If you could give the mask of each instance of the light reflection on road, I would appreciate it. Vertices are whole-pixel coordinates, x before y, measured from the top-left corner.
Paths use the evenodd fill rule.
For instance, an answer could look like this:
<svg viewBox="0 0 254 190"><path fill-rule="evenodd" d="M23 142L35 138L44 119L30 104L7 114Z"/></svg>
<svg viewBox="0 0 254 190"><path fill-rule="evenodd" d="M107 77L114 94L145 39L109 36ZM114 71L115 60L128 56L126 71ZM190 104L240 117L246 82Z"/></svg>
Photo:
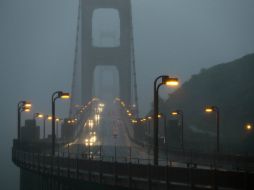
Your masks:
<svg viewBox="0 0 254 190"><path fill-rule="evenodd" d="M126 162L130 160L133 162L144 164L152 163L153 159L152 151L151 147L147 148L149 146L141 146L136 144L129 139L126 129L128 126L129 133L133 136L133 130L130 124L132 122L126 122L127 120L122 116L121 109L122 109L118 103L99 103L94 105L93 110L90 116L84 123L82 133L77 136L79 137L69 144L69 151L73 154L81 154L88 155L89 158L99 159L103 158L103 160L113 161L115 156L119 162ZM187 167L186 163L172 162L168 162L164 153L160 153L159 157L161 159L159 162L160 165L170 165L178 167ZM127 115L131 112L127 110Z"/></svg>
<svg viewBox="0 0 254 190"><path fill-rule="evenodd" d="M90 153L92 152L96 157L96 154L104 157L104 159L113 157L117 156L117 159L121 159L125 160L130 158L135 159L150 159L151 157L143 147L137 145L130 140L127 134L125 126L129 128L131 134L133 134L132 128L130 127L130 123L123 122L127 119L122 118L121 107L116 103L111 102L107 104L103 103L97 103L93 108L91 115L87 120L83 122L83 127L82 134L79 134L77 139L70 143L69 144L69 151L73 153L78 149L74 146L79 146L80 153L87 151L88 148ZM64 147L67 148L67 145Z"/></svg>

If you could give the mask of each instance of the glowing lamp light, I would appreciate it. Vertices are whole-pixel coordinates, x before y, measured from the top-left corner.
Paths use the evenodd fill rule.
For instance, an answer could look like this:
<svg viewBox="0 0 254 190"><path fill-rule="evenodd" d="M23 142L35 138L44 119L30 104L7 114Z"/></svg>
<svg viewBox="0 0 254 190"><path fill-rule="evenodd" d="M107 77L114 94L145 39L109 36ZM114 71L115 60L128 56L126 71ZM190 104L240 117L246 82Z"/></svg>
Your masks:
<svg viewBox="0 0 254 190"><path fill-rule="evenodd" d="M70 119L68 123L75 124L76 121L73 119L71 119L71 121Z"/></svg>
<svg viewBox="0 0 254 190"><path fill-rule="evenodd" d="M253 126L253 125L249 123L245 125L245 129L248 131L252 130Z"/></svg>
<svg viewBox="0 0 254 190"><path fill-rule="evenodd" d="M214 111L215 110L211 107L206 107L205 110L205 112L210 113Z"/></svg>
<svg viewBox="0 0 254 190"><path fill-rule="evenodd" d="M32 104L25 104L24 107L29 108L33 107L32 106Z"/></svg>
<svg viewBox="0 0 254 190"><path fill-rule="evenodd" d="M32 104L30 102L26 101L23 106L25 108L31 108L32 106Z"/></svg>
<svg viewBox="0 0 254 190"><path fill-rule="evenodd" d="M100 102L99 107L104 107L106 105L102 103L101 104Z"/></svg>
<svg viewBox="0 0 254 190"><path fill-rule="evenodd" d="M179 81L178 78L174 77L172 77L164 76L162 79L162 83L168 86L174 87L179 85Z"/></svg>
<svg viewBox="0 0 254 190"><path fill-rule="evenodd" d="M96 141L96 136L94 136L90 138L90 142L95 143Z"/></svg>
<svg viewBox="0 0 254 190"><path fill-rule="evenodd" d="M122 101L121 100L121 104L124 108L125 107L125 103Z"/></svg>
<svg viewBox="0 0 254 190"><path fill-rule="evenodd" d="M29 108L24 108L25 113L26 112L30 112L32 110Z"/></svg>
<svg viewBox="0 0 254 190"><path fill-rule="evenodd" d="M179 114L178 113L177 111L173 111L172 113L171 111L171 115L175 116Z"/></svg>
<svg viewBox="0 0 254 190"><path fill-rule="evenodd" d="M42 114L38 114L37 117L40 118L44 118L44 115Z"/></svg>
<svg viewBox="0 0 254 190"><path fill-rule="evenodd" d="M132 120L133 125L135 123L137 123L137 120Z"/></svg>
<svg viewBox="0 0 254 190"><path fill-rule="evenodd" d="M63 99L69 99L70 98L70 94L65 92L63 92L62 94L61 92L60 98Z"/></svg>
<svg viewBox="0 0 254 190"><path fill-rule="evenodd" d="M41 113L35 113L33 117L35 118L33 119L37 118L41 118L39 119L44 118L44 115Z"/></svg>
<svg viewBox="0 0 254 190"><path fill-rule="evenodd" d="M178 86L179 84L179 83L178 79L174 79L173 81L172 79L166 82L167 87L168 86L175 87L173 86Z"/></svg>

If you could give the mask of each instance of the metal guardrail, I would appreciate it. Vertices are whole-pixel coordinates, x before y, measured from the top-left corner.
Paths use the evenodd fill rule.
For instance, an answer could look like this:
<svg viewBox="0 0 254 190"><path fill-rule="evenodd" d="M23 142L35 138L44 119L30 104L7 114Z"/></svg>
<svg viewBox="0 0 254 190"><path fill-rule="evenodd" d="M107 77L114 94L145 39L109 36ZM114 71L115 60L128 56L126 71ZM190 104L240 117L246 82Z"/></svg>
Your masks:
<svg viewBox="0 0 254 190"><path fill-rule="evenodd" d="M249 172L254 171L254 157L252 156L235 155L227 154L216 154L184 150L168 150L160 149L161 157L160 161L160 165L193 165L201 167L208 167L212 168L230 170L243 171L247 171ZM82 144L72 144L68 149L68 143L67 142L58 144L56 150L57 150L56 155L59 155L65 158L68 154L71 157L77 157L77 155L85 157L93 157L94 159L101 160L124 162L130 162L142 164L151 164L153 160L151 154L147 153L147 158L140 158L134 153L140 151L133 147L111 146L85 146ZM42 153L49 154L51 149L51 142L23 142L19 143L16 141L14 141L14 145L15 149L21 150L27 152ZM143 149L148 149L150 148L145 146L144 145ZM152 147L149 149L152 150Z"/></svg>
<svg viewBox="0 0 254 190"><path fill-rule="evenodd" d="M103 184L114 185L131 188L135 185L135 189L162 189L167 189L171 186L189 187L210 188L219 188L217 187L236 189L254 189L254 173L247 171L230 171L213 168L199 168L192 164L186 165L187 168L170 165L158 166L154 166L149 163L133 163L131 159L129 160L125 159L121 162L115 159L109 159L106 157L93 157L82 154L56 154L57 156L53 157L45 152L38 152L26 151L14 146L12 156L13 162L20 167L37 173L64 178L70 178L81 181L90 181Z"/></svg>

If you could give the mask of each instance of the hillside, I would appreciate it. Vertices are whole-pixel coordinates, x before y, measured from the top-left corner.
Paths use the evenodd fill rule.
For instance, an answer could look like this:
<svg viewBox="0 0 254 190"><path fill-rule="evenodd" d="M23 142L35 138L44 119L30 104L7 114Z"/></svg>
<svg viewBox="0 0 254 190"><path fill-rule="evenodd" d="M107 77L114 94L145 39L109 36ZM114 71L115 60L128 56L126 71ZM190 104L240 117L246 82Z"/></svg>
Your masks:
<svg viewBox="0 0 254 190"><path fill-rule="evenodd" d="M204 109L205 105L215 105L219 107L221 115L221 135L222 141L234 141L240 142L247 135L243 128L244 124L249 121L254 122L254 65L254 54L250 54L234 61L217 65L208 69L204 69L198 74L192 76L190 80L186 82L176 91L170 95L164 106L168 110L163 110L163 112L169 112L169 110L178 109L182 109L184 112L186 129L193 127L206 132L215 132L215 115L204 113Z"/></svg>

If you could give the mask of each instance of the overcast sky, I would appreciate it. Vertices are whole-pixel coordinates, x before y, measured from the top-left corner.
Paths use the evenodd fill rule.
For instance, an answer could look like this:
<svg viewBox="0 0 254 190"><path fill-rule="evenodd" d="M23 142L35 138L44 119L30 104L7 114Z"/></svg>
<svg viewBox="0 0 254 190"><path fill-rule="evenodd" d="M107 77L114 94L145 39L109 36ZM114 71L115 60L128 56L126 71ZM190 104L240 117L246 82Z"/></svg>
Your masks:
<svg viewBox="0 0 254 190"><path fill-rule="evenodd" d="M143 114L148 110L152 99L152 84L155 77L160 74L164 73L178 76L184 83L191 75L199 72L201 68L207 68L213 65L230 61L247 54L254 52L254 0L132 0L136 62L140 105ZM11 142L16 133L16 104L21 99L29 99L34 102L34 112L41 111L48 114L51 93L57 89L70 90L74 55L74 48L78 1L74 0L0 0L0 76L1 98L0 116L1 122L0 159L0 183L5 190L16 190L19 183L13 183L12 179L16 182L18 178L18 171L11 161ZM69 104L60 102L58 106L63 110L67 110ZM58 115L65 116L68 111L61 111ZM166 97L168 90L161 93Z"/></svg>

